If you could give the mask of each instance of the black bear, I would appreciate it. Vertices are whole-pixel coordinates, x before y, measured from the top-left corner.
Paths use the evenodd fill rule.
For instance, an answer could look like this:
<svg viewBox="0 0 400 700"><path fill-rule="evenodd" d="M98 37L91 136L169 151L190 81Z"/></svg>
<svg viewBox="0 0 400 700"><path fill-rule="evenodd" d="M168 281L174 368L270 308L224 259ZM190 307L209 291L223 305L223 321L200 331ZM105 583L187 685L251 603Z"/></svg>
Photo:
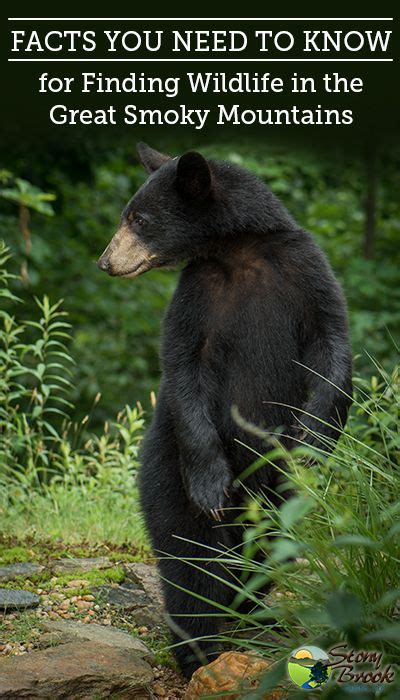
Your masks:
<svg viewBox="0 0 400 700"><path fill-rule="evenodd" d="M159 563L177 658L187 677L211 653L223 606L229 606L234 597L224 569L215 562L193 565L193 559L212 557L224 547L239 547L242 529L231 526L244 495L233 482L254 460L254 454L243 443L262 453L267 450L262 438L244 431L231 416L234 405L243 419L272 432L281 431L281 441L290 448L298 439L326 450L334 444L345 421L351 400L351 355L344 298L326 258L309 233L300 228L281 203L254 174L229 163L206 159L196 152L188 152L178 158L168 158L144 144L138 144L139 156L150 176L125 207L119 229L99 260L99 267L114 276L134 277L153 268L186 263L165 319L162 350L162 378L154 417L144 443L140 479L141 500L146 522ZM251 475L245 485L254 491L276 488L279 472L265 465Z"/></svg>

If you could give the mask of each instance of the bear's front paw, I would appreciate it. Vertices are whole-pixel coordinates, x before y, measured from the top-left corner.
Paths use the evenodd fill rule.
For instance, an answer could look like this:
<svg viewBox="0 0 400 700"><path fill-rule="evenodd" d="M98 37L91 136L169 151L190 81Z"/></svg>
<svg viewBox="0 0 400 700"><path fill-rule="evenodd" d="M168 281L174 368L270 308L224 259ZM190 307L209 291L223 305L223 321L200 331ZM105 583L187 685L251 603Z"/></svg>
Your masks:
<svg viewBox="0 0 400 700"><path fill-rule="evenodd" d="M192 503L200 510L208 514L214 519L218 521L222 520L222 512L228 501L230 488L233 480L233 476L225 458L217 458L209 469L204 469L200 472L190 476L188 480L188 496Z"/></svg>

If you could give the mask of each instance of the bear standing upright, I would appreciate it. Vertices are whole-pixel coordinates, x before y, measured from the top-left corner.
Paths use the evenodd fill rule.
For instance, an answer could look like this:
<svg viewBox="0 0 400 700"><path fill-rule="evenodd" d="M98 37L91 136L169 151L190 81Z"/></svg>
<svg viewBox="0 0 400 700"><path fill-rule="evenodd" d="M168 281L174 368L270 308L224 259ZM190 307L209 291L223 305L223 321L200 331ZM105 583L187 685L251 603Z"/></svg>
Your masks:
<svg viewBox="0 0 400 700"><path fill-rule="evenodd" d="M205 659L213 647L210 638L218 632L218 611L207 599L225 607L232 603L232 590L224 581L228 574L215 562L204 565L205 572L181 560L212 556L223 547L239 546L241 529L233 526L235 509L243 502L244 494L232 483L255 458L240 442L261 453L267 449L261 438L244 432L231 417L234 405L245 420L271 431L282 430L281 441L290 448L298 440L326 449L334 444L345 421L351 400L351 355L344 298L325 257L310 235L298 226L280 202L252 173L229 163L207 160L194 151L173 159L139 143L139 155L150 176L126 206L119 229L99 260L99 267L112 275L134 277L153 268L186 263L165 319L162 352L162 378L154 417L144 442L140 480L141 503L163 580L166 608L170 617L176 656L187 677L201 662L192 649L200 649ZM279 480L278 471L266 465L251 474L245 485L254 491L276 488ZM208 637L191 646L184 641Z"/></svg>

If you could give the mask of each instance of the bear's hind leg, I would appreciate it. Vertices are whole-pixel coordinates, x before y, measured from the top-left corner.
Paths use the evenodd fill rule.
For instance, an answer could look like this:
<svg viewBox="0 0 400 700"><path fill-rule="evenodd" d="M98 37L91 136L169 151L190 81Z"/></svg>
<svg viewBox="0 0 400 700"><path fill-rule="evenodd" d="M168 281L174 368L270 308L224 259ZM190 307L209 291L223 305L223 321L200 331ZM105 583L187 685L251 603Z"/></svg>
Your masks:
<svg viewBox="0 0 400 700"><path fill-rule="evenodd" d="M229 579L229 574L223 565L214 560L219 551L223 554L231 538L229 528L218 525L205 514L194 508L188 500L182 481L179 466L179 457L170 420L158 404L158 413L146 439L143 451L140 484L142 507L154 550L158 558L158 566L162 578L166 608L170 621L174 653L184 674L189 677L196 668L215 655L215 639L221 626L223 611L212 603L228 607L234 596L234 591L223 581ZM191 645L188 640L197 640Z"/></svg>
<svg viewBox="0 0 400 700"><path fill-rule="evenodd" d="M211 559L219 555L212 547L222 552L219 558L224 559L224 551L220 545L223 528L213 528L211 523L202 523L203 527L193 527L192 521L190 529L182 522L179 536L207 545L210 549L179 540L174 545L173 556L180 559L167 557L159 559L159 569L164 581L164 593L174 647L173 651L184 674L189 678L197 667L216 658L218 648L217 639L225 614L223 608L229 607L235 593L226 582L231 578L223 564ZM196 559L208 559L197 562Z"/></svg>

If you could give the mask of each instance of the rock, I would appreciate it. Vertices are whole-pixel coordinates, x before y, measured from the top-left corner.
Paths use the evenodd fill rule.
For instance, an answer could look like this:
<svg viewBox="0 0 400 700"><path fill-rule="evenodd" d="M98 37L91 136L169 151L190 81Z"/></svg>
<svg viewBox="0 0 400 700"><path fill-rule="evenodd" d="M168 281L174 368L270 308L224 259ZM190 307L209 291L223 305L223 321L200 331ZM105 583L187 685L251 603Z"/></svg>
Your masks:
<svg viewBox="0 0 400 700"><path fill-rule="evenodd" d="M66 558L55 560L51 563L52 572L59 574L67 574L75 572L87 572L96 569L102 569L109 568L113 566L112 562L106 557L95 557L91 558Z"/></svg>
<svg viewBox="0 0 400 700"><path fill-rule="evenodd" d="M60 698L72 698L76 700L87 700L94 697L106 698L127 693L126 697L134 698L146 697L145 689L153 679L153 672L148 663L141 658L135 650L117 648L90 642L73 642L56 647L32 652L23 656L6 658L1 664L0 687L0 697L9 699L36 698L46 698L53 700Z"/></svg>
<svg viewBox="0 0 400 700"><path fill-rule="evenodd" d="M141 592L146 594L147 595L144 590L139 584L128 581L124 581L120 584L114 584L115 588L119 586L125 589L130 590L141 591Z"/></svg>
<svg viewBox="0 0 400 700"><path fill-rule="evenodd" d="M257 687L258 681L263 672L270 666L269 662L259 656L232 651L223 653L211 663L198 669L193 675L185 695L185 700L194 700L206 696L223 695L224 700L235 700L241 697L246 693ZM266 700L277 700L283 695L274 691L264 698Z"/></svg>
<svg viewBox="0 0 400 700"><path fill-rule="evenodd" d="M72 588L81 588L85 587L89 585L89 581L86 579L76 579L72 580L67 583L67 587Z"/></svg>
<svg viewBox="0 0 400 700"><path fill-rule="evenodd" d="M123 566L127 579L139 585L143 589L156 605L163 606L163 600L161 582L157 572L156 566L137 562L124 564Z"/></svg>
<svg viewBox="0 0 400 700"><path fill-rule="evenodd" d="M0 588L0 609L18 609L32 607L36 607L40 602L40 597L37 595L28 591Z"/></svg>
<svg viewBox="0 0 400 700"><path fill-rule="evenodd" d="M90 590L99 597L102 602L109 603L111 606L130 614L136 624L141 626L153 627L163 622L163 615L160 606L154 605L153 600L142 590L135 584L125 583L119 586L104 585L95 587Z"/></svg>
<svg viewBox="0 0 400 700"><path fill-rule="evenodd" d="M55 621L45 620L42 625L48 634L40 637L39 643L44 646L43 642L49 642L49 644L60 643L66 643L72 641L90 641L116 648L133 650L140 656L149 663L154 663L154 655L142 641L121 630L111 626L106 627L95 623L87 624L77 621L69 621L63 620Z"/></svg>
<svg viewBox="0 0 400 700"><path fill-rule="evenodd" d="M134 619L136 625L142 626L148 628L152 628L163 623L164 621L164 617L162 613L158 607L152 605L141 607L136 609L131 612L131 615Z"/></svg>
<svg viewBox="0 0 400 700"><path fill-rule="evenodd" d="M17 563L3 566L0 566L0 581L9 581L13 580L18 577L24 578L28 578L33 575L41 573L44 569L44 567L40 565L35 563L26 562Z"/></svg>
<svg viewBox="0 0 400 700"><path fill-rule="evenodd" d="M123 586L102 585L91 588L92 593L96 596L100 598L102 602L106 602L113 606L123 609L127 611L134 609L140 606L144 606L152 602L145 593L144 591L137 588L133 589Z"/></svg>

